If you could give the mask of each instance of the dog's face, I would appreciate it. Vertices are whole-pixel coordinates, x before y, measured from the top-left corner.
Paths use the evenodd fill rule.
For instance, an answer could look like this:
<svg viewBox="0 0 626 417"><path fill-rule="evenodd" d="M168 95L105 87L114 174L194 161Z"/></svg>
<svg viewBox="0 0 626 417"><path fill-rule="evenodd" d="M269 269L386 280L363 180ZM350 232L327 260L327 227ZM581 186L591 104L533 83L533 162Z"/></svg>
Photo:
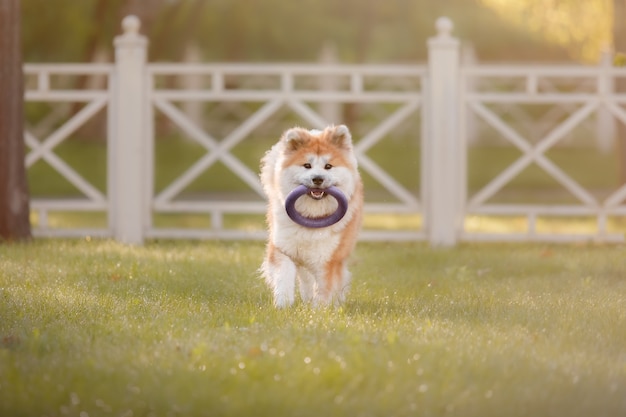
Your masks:
<svg viewBox="0 0 626 417"><path fill-rule="evenodd" d="M284 147L284 153L282 162L281 189L286 194L298 185L303 185L310 189L308 196L314 200L326 199L327 195L324 190L331 186L339 187L349 199L355 188L355 178L358 178L356 157L354 157L350 132L346 126L328 127L323 131L314 130L310 131L298 128L290 129L283 135Z"/></svg>

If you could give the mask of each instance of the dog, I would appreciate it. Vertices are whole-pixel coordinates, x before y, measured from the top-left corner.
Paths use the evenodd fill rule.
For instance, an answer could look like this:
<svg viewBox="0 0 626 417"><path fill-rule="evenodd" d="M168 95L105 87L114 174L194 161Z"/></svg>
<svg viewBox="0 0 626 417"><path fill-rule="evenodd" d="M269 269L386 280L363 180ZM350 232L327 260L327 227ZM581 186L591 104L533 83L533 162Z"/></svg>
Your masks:
<svg viewBox="0 0 626 417"><path fill-rule="evenodd" d="M347 267L347 261L354 249L361 224L363 207L363 186L353 148L351 133L345 125L327 127L322 131L295 127L284 132L280 139L262 158L260 178L268 201L267 220L269 233L265 256L260 271L273 293L274 305L280 309L294 304L296 283L302 300L315 306L341 305L350 286L351 275ZM333 186L342 191L348 202L346 214L336 223L328 227L310 228L295 223L288 215L285 208L285 201L289 193L301 184L312 190L298 198L295 203L295 209L306 218L319 219L335 212L338 206L337 200L323 190Z"/></svg>

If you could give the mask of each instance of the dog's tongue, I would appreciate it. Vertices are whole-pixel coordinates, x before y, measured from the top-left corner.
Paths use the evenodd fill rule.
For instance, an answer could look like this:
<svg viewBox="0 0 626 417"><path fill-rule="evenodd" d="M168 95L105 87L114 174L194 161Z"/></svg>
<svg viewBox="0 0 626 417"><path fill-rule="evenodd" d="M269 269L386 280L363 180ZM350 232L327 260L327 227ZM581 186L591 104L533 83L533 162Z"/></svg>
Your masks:
<svg viewBox="0 0 626 417"><path fill-rule="evenodd" d="M321 189L310 189L309 191L309 195L313 198L318 200L323 198L325 195L325 191Z"/></svg>

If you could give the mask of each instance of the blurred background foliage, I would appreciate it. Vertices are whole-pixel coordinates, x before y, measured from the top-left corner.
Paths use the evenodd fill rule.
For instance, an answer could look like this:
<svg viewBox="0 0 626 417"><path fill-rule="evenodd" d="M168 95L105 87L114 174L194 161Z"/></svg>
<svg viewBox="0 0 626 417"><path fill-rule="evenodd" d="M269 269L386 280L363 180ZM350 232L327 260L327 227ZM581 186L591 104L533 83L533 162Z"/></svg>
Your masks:
<svg viewBox="0 0 626 417"><path fill-rule="evenodd" d="M120 33L120 20L127 14L137 14L143 22L142 31L150 38L150 60L155 61L179 61L184 59L186 47L192 45L201 51L200 59L204 61L316 61L324 44L335 44L341 62L399 62L420 61L426 58L426 39L435 33L434 22L438 16L447 15L455 24L454 34L474 47L480 60L491 61L559 61L570 60L597 61L601 49L610 44L611 16L611 0L299 0L40 0L22 0L24 57L26 62L82 62L96 60L111 60L113 36Z"/></svg>
<svg viewBox="0 0 626 417"><path fill-rule="evenodd" d="M548 42L565 48L571 57L582 60L595 62L602 50L610 48L612 43L612 26L613 4L624 0L481 0L482 4L493 10L504 20L510 22L516 27L525 29Z"/></svg>

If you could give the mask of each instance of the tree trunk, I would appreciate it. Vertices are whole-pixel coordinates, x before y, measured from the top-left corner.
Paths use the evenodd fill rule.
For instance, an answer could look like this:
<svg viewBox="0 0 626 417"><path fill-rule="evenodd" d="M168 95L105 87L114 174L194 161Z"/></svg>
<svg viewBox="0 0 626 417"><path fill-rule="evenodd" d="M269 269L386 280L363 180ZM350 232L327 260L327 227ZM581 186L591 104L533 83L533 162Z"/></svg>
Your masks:
<svg viewBox="0 0 626 417"><path fill-rule="evenodd" d="M29 205L29 197L25 166L25 149L23 133L24 126L23 119L23 80L20 35L20 0L0 0L0 241L12 241L28 239L31 235L29 219L30 210Z"/></svg>
<svg viewBox="0 0 626 417"><path fill-rule="evenodd" d="M614 11L613 16L613 38L614 52L622 54L626 53L626 0L613 0ZM626 184L626 126L620 122L617 126L616 130L617 152L619 168L619 180L620 184ZM626 79L618 77L615 81L615 91L622 93L626 92Z"/></svg>

